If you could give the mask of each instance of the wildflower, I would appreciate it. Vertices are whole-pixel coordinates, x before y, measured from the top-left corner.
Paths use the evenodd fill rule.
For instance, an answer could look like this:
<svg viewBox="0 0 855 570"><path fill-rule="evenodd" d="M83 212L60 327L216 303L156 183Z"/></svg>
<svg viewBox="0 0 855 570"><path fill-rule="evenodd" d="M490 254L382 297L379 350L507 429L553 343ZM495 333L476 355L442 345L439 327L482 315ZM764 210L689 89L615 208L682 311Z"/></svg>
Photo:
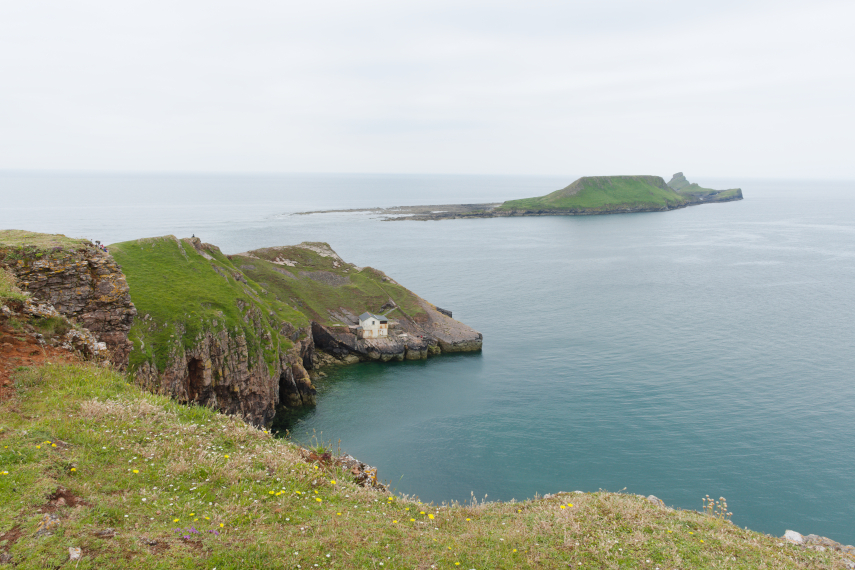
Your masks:
<svg viewBox="0 0 855 570"><path fill-rule="evenodd" d="M224 524L222 523L221 522L219 526L222 528L224 527Z"/></svg>
<svg viewBox="0 0 855 570"><path fill-rule="evenodd" d="M428 514L429 519L433 520L434 519L434 515L432 514Z"/></svg>
<svg viewBox="0 0 855 570"><path fill-rule="evenodd" d="M229 459L229 455L227 454L225 454L224 457L225 459Z"/></svg>
<svg viewBox="0 0 855 570"><path fill-rule="evenodd" d="M471 521L471 519L469 518L467 518L466 521Z"/></svg>
<svg viewBox="0 0 855 570"><path fill-rule="evenodd" d="M700 542L703 543L704 543L704 540L701 539Z"/></svg>
<svg viewBox="0 0 855 570"><path fill-rule="evenodd" d="M71 467L70 470L71 472L75 472L76 470L76 468L75 467Z"/></svg>
<svg viewBox="0 0 855 570"><path fill-rule="evenodd" d="M189 517L190 516L195 516L195 513L190 513Z"/></svg>
<svg viewBox="0 0 855 570"><path fill-rule="evenodd" d="M330 483L333 485L337 484L336 483L336 481L334 480L330 480Z"/></svg>
<svg viewBox="0 0 855 570"><path fill-rule="evenodd" d="M139 470L135 469L132 471L134 474L138 474L139 472Z"/></svg>
<svg viewBox="0 0 855 570"><path fill-rule="evenodd" d="M56 444L52 444L52 447L57 447Z"/></svg>
<svg viewBox="0 0 855 570"><path fill-rule="evenodd" d="M342 513L340 512L335 513L340 516Z"/></svg>
<svg viewBox="0 0 855 570"><path fill-rule="evenodd" d="M517 552L517 549L513 549L513 552Z"/></svg>
<svg viewBox="0 0 855 570"><path fill-rule="evenodd" d="M410 522L415 522L415 520L416 519L412 518L411 517Z"/></svg>
<svg viewBox="0 0 855 570"><path fill-rule="evenodd" d="M573 504L569 504L569 502L567 506L569 507L573 507Z"/></svg>
<svg viewBox="0 0 855 570"><path fill-rule="evenodd" d="M318 497L316 499L317 502L322 502L322 499Z"/></svg>
<svg viewBox="0 0 855 570"><path fill-rule="evenodd" d="M396 520L391 521L394 523L392 524L396 524L399 522Z"/></svg>
<svg viewBox="0 0 855 570"><path fill-rule="evenodd" d="M180 519L176 518L172 521L175 523L179 522L179 520Z"/></svg>
<svg viewBox="0 0 855 570"><path fill-rule="evenodd" d="M565 509L565 506L563 505L560 506L561 509Z"/></svg>
<svg viewBox="0 0 855 570"><path fill-rule="evenodd" d="M41 449L41 446L39 445L36 446L37 449Z"/></svg>
<svg viewBox="0 0 855 570"><path fill-rule="evenodd" d="M420 514L423 515L426 513L424 511L420 511Z"/></svg>
<svg viewBox="0 0 855 570"><path fill-rule="evenodd" d="M0 475L8 475L8 471L2 471L4 472L0 472Z"/></svg>

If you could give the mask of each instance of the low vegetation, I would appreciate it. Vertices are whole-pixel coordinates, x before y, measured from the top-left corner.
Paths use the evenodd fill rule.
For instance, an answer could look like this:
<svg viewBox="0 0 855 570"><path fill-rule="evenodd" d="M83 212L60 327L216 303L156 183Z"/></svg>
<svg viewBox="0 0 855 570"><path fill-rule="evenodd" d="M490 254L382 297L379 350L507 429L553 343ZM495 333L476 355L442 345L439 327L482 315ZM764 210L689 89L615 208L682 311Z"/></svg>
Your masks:
<svg viewBox="0 0 855 570"><path fill-rule="evenodd" d="M14 396L0 403L0 554L16 568L215 568L219 570L255 568L450 568L647 568L652 569L765 568L845 568L837 553L804 550L772 537L739 528L728 521L726 509L709 514L666 509L638 496L617 493L567 494L523 502L432 505L359 487L344 473L326 463L306 463L298 447L235 419L202 407L180 405L164 397L142 392L119 374L93 365L50 365L18 371ZM69 547L82 549L80 561L69 562Z"/></svg>
<svg viewBox="0 0 855 570"><path fill-rule="evenodd" d="M17 286L17 280L15 275L10 271L0 266L0 304L9 301L17 301L21 302L25 300L26 296Z"/></svg>
<svg viewBox="0 0 855 570"><path fill-rule="evenodd" d="M425 312L418 302L416 295L387 277L384 273L369 267L360 268L340 260L327 243L320 243L301 246L266 248L231 257L247 276L259 283L278 299L288 302L310 319L326 325L341 323L331 313L341 313L343 308L356 316L366 311L381 312L381 308L392 299L400 311L412 318L416 318Z"/></svg>

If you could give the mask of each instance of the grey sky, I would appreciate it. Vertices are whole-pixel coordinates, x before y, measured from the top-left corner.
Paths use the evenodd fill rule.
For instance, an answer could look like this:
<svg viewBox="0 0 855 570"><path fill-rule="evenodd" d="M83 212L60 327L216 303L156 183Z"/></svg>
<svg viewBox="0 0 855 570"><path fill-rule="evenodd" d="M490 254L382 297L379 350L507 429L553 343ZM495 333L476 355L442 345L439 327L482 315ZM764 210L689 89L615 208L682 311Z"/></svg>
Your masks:
<svg viewBox="0 0 855 570"><path fill-rule="evenodd" d="M0 169L68 169L158 171L508 173L531 174L670 174L679 169L696 176L774 176L855 178L855 31L855 2L671 1L371 1L59 1L27 0L0 3Z"/></svg>

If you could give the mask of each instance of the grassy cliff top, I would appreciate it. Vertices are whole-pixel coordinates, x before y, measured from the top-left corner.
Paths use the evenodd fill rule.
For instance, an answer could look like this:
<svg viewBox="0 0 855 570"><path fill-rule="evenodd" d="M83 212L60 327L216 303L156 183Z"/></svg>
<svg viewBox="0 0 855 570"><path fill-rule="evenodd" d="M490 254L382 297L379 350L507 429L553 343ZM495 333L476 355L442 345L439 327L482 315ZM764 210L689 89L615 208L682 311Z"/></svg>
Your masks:
<svg viewBox="0 0 855 570"><path fill-rule="evenodd" d="M393 318L402 313L416 320L424 313L416 295L400 285L380 271L369 267L361 268L345 262L326 243L314 242L305 242L296 246L264 248L230 256L233 263L277 298L294 306L309 319L327 325L342 323L332 313L341 314L345 311L357 315L366 311L378 313L391 298L399 308L389 314Z"/></svg>
<svg viewBox="0 0 855 570"><path fill-rule="evenodd" d="M686 199L670 188L661 177L655 176L640 175L636 176L604 176L582 177L562 189L540 197L506 201L497 209L504 210L608 210L617 207L663 207L684 204Z"/></svg>
<svg viewBox="0 0 855 570"><path fill-rule="evenodd" d="M47 234L22 230L0 230L0 246L7 246L16 247L27 246L42 250L59 247L66 248L74 248L82 246L91 246L91 242L87 239L77 238L70 238L61 234Z"/></svg>
<svg viewBox="0 0 855 570"><path fill-rule="evenodd" d="M154 359L160 370L165 365L170 347L177 336L186 347L192 346L201 332L217 328L225 328L230 331L240 330L247 336L249 349L259 349L258 329L248 324L247 308L255 307L264 318L262 325L266 332L277 338L281 322L287 322L298 328L308 326L308 321L304 315L287 304L267 295L265 290L241 271L217 248L193 239L177 239L174 235L136 240L110 245L109 249L125 274L138 315L129 335L134 344L130 359L131 366ZM290 341L282 338L283 346L291 346ZM268 360L275 358L273 353L266 355Z"/></svg>
<svg viewBox="0 0 855 570"><path fill-rule="evenodd" d="M74 567L79 569L146 568L172 569L305 568L428 568L447 569L540 568L822 569L845 569L843 556L832 551L818 552L791 546L780 539L739 528L727 520L693 511L670 510L633 495L605 492L557 495L551 498L517 502L438 506L357 487L346 472L315 463L307 464L293 444L204 407L181 405L167 398L143 392L112 371L97 366L50 366L18 372L15 397L0 404L0 554L8 554L16 568ZM45 536L36 537L40 522L53 513L61 522ZM79 563L68 563L70 546L83 549Z"/></svg>

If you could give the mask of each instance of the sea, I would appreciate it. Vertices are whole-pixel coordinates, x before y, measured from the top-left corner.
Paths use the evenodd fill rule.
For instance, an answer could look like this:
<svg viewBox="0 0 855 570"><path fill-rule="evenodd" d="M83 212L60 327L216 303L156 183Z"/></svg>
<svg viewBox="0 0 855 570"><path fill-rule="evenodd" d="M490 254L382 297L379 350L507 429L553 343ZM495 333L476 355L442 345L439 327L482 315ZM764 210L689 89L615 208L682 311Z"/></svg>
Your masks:
<svg viewBox="0 0 855 570"><path fill-rule="evenodd" d="M12 172L0 172L0 226L115 242L168 234L199 237L230 254L261 247L323 240L349 262L377 268L484 334L483 351L400 363L366 363L332 370L318 383L318 406L294 418L289 431L295 442L331 445L375 467L396 493L417 496L424 501L523 500L548 493L597 490L654 495L675 508L701 510L703 497L725 498L735 524L780 537L789 528L855 545L855 181L687 178L713 188L742 187L744 201L698 206L667 212L596 216L386 222L367 212L295 215L299 211L498 201L544 194L570 184L577 176L493 176L366 174L307 174L263 175Z"/></svg>

